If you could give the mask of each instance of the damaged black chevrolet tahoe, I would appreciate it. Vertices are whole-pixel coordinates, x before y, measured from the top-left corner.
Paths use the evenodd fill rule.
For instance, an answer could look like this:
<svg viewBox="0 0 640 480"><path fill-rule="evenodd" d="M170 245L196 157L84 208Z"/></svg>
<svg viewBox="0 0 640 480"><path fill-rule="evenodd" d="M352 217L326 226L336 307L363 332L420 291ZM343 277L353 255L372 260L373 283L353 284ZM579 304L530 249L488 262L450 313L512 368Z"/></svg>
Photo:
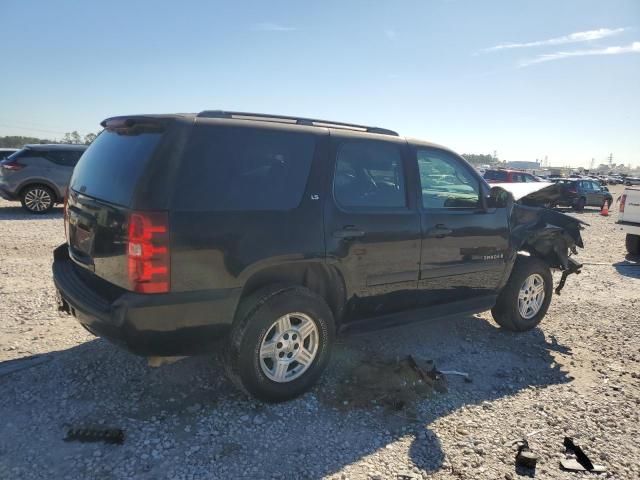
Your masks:
<svg viewBox="0 0 640 480"><path fill-rule="evenodd" d="M325 369L336 334L465 312L491 311L496 322L505 329L524 332L538 325L548 309L553 290L551 269L562 270L561 289L567 276L581 266L568 256L582 246L579 220L535 205L537 192L519 199L498 186L492 189L462 157L441 146L402 137L387 129L293 117L214 111L196 114L123 116L104 120L104 130L82 157L74 171L65 208L66 243L54 251L53 275L61 310L73 314L87 330L146 357L184 356L221 350L229 376L241 389L269 402L290 399L310 388Z"/></svg>

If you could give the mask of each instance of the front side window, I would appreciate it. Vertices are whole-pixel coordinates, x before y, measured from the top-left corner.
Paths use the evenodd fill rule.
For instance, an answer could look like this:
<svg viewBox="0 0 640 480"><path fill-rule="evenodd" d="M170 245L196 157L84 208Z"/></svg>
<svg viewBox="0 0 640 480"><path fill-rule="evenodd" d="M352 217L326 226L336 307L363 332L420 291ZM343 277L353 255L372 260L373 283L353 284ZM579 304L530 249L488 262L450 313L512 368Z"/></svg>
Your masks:
<svg viewBox="0 0 640 480"><path fill-rule="evenodd" d="M480 184L478 179L454 156L447 152L434 149L417 150L417 156L421 186L423 208L427 209L458 208L478 208L480 204Z"/></svg>
<svg viewBox="0 0 640 480"><path fill-rule="evenodd" d="M341 207L350 208L399 208L406 207L406 197L401 152L396 145L380 142L370 141L346 142L340 146L337 157L334 181L334 196L336 201Z"/></svg>

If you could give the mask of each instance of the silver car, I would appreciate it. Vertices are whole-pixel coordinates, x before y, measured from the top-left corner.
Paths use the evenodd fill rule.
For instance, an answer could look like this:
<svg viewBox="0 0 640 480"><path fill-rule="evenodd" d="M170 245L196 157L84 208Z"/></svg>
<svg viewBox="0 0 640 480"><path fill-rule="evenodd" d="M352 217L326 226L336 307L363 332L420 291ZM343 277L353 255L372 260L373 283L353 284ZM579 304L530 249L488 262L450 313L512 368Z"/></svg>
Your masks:
<svg viewBox="0 0 640 480"><path fill-rule="evenodd" d="M26 146L0 162L0 197L9 200L20 201L25 209L33 213L45 213L52 209L55 204L63 202L71 175L76 164L87 147L85 145L47 144L35 144Z"/></svg>

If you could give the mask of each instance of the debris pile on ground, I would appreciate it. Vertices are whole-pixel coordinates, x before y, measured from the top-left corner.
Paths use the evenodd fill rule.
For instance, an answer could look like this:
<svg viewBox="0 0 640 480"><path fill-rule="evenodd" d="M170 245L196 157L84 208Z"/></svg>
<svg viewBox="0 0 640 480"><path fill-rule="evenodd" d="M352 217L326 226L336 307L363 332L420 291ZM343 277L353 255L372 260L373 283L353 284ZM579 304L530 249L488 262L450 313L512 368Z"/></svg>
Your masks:
<svg viewBox="0 0 640 480"><path fill-rule="evenodd" d="M438 372L432 362L419 360L410 355L400 359L388 360L372 357L368 357L346 374L344 379L340 381L334 394L329 397L324 397L341 409L354 408L367 408L380 407L397 411L413 407L415 402L429 397L435 392L446 392L446 378Z"/></svg>

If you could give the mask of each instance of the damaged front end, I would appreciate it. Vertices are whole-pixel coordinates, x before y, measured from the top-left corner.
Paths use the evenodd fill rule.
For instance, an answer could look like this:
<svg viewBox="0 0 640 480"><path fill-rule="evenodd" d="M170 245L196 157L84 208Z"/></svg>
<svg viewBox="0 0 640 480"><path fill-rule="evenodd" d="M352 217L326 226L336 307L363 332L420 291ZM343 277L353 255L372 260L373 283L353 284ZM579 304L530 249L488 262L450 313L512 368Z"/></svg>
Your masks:
<svg viewBox="0 0 640 480"><path fill-rule="evenodd" d="M543 205L554 204L561 194L560 187L554 184L543 183L537 184L502 184L494 186L491 190L491 198L498 203L503 203L509 212L511 238L512 244L516 251L528 253L542 259L552 268L556 268L562 271L562 277L555 291L559 295L566 282L568 275L580 272L582 265L570 256L577 254L577 247L584 248L583 240L580 233L586 223L569 215L547 208Z"/></svg>

